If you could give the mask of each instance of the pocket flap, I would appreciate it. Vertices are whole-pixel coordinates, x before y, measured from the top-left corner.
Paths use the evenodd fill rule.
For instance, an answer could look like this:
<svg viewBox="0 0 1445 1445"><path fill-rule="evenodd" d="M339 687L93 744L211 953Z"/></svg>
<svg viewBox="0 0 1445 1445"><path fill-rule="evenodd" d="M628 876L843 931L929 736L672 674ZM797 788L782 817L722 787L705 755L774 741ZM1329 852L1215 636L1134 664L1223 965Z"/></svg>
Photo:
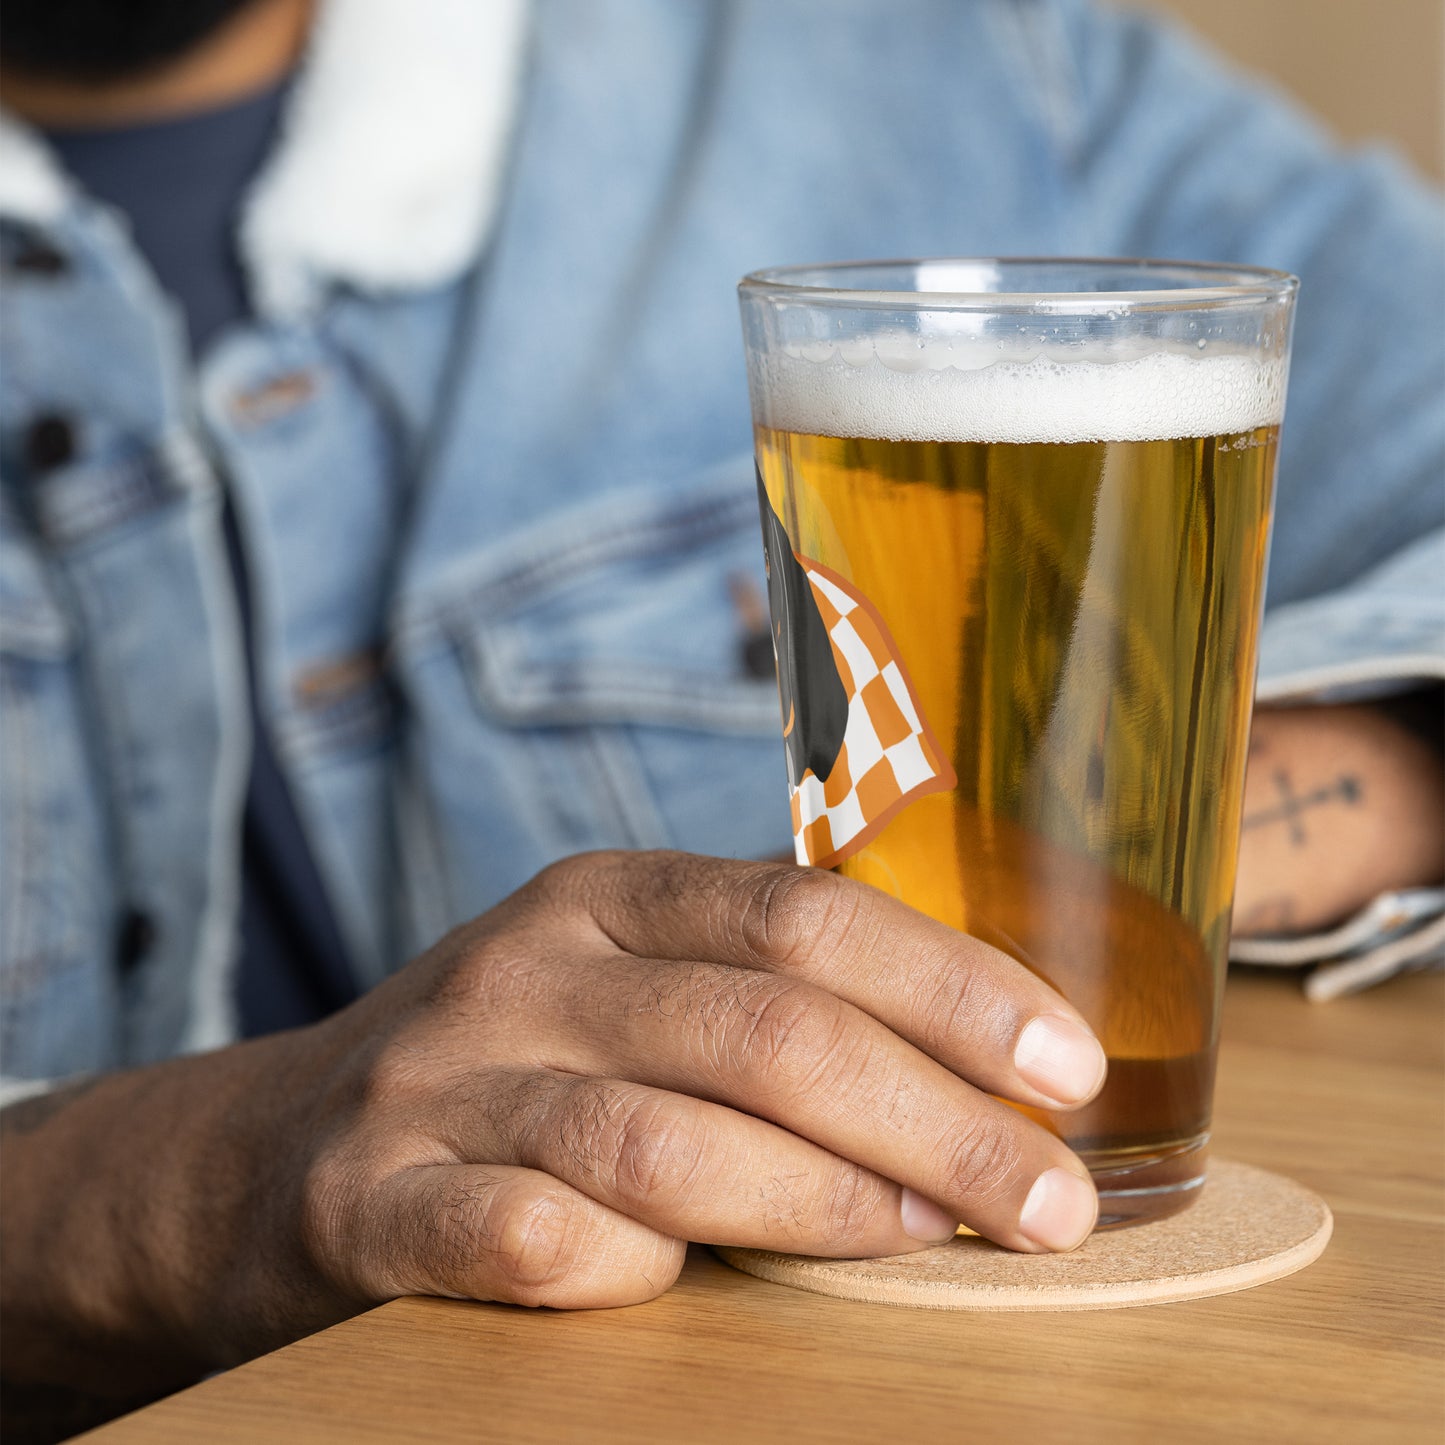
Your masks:
<svg viewBox="0 0 1445 1445"><path fill-rule="evenodd" d="M759 634L768 635L767 604L752 471L734 465L687 490L639 490L573 509L476 558L466 581L427 608L466 660L477 701L496 721L517 725L629 722L767 735L779 728L776 685L770 666L758 677Z"/></svg>

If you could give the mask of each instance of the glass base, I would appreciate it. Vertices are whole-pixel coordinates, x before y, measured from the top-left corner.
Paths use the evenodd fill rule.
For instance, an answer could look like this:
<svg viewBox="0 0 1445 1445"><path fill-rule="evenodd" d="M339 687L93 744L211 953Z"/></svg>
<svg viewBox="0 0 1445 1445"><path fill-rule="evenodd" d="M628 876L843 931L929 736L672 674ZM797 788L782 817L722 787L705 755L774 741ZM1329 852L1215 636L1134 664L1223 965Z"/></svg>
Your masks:
<svg viewBox="0 0 1445 1445"><path fill-rule="evenodd" d="M1080 1151L1099 1192L1100 1211L1096 1229L1111 1229L1152 1222L1182 1212L1195 1202L1205 1181L1209 1138L1207 1133L1162 1153Z"/></svg>

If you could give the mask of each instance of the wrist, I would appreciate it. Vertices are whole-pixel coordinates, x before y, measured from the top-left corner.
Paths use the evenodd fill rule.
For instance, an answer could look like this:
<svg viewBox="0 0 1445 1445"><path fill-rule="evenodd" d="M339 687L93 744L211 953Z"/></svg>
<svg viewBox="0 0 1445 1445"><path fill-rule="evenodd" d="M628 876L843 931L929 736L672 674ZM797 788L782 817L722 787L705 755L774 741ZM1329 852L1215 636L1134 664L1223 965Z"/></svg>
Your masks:
<svg viewBox="0 0 1445 1445"><path fill-rule="evenodd" d="M210 1056L215 1068L211 1094L196 1112L170 1178L179 1198L188 1200L174 1256L146 1260L143 1267L165 1282L161 1307L169 1332L195 1344L206 1368L234 1365L343 1317L347 1312L318 1259L307 1247L302 1228L306 1167L319 1126L317 1085L333 1053L325 1024L247 1042ZM146 1237L164 1243L171 1222L166 1208Z"/></svg>
<svg viewBox="0 0 1445 1445"><path fill-rule="evenodd" d="M6 1376L20 1381L63 1383L106 1396L165 1390L276 1343L276 1324L297 1311L293 1299L315 1285L298 1265L295 1225L286 1226L287 1166L298 1136L286 1090L300 1036L281 1035L210 1054L97 1078L12 1107L3 1116L5 1139L3 1230L6 1266L0 1288L6 1324Z"/></svg>

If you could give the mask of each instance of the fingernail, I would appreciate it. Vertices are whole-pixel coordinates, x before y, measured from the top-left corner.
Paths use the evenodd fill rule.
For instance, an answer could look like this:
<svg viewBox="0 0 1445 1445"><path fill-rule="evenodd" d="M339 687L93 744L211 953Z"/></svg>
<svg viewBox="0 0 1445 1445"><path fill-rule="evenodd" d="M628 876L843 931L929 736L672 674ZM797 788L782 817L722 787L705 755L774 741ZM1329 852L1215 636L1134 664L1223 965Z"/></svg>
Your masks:
<svg viewBox="0 0 1445 1445"><path fill-rule="evenodd" d="M1014 1054L1014 1064L1021 1078L1052 1100L1063 1105L1076 1104L1091 1096L1101 1084L1107 1065L1103 1050L1097 1039L1083 1027L1063 1017L1046 1015L1034 1018L1021 1033Z"/></svg>
<svg viewBox="0 0 1445 1445"><path fill-rule="evenodd" d="M1030 1190L1020 1215L1019 1230L1032 1241L1046 1250L1064 1252L1077 1248L1092 1231L1097 1217L1098 1203L1096 1191L1089 1181L1064 1168L1053 1168L1040 1175Z"/></svg>
<svg viewBox="0 0 1445 1445"><path fill-rule="evenodd" d="M930 1200L905 1187L902 1192L901 1209L901 1221L906 1234L917 1240L933 1243L942 1243L953 1237L957 1231L957 1221Z"/></svg>

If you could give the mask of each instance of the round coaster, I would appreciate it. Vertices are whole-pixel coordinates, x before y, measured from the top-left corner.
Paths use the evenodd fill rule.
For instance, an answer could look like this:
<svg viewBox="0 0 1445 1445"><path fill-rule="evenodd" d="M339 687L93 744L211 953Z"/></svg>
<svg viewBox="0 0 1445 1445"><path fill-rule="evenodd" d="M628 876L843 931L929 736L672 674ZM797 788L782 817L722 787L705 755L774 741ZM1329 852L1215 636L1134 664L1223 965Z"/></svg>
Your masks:
<svg viewBox="0 0 1445 1445"><path fill-rule="evenodd" d="M1210 1162L1206 1184L1192 1208L1159 1222L1097 1233L1070 1254L1031 1255L1012 1252L977 1237L961 1236L941 1246L906 1255L876 1259L836 1260L714 1245L714 1251L734 1268L773 1282L844 1299L924 1308L985 1311L1048 1311L1106 1309L1199 1298L1251 1288L1302 1269L1322 1253L1332 1232L1332 1212L1318 1195L1291 1180L1251 1166L1217 1159Z"/></svg>

